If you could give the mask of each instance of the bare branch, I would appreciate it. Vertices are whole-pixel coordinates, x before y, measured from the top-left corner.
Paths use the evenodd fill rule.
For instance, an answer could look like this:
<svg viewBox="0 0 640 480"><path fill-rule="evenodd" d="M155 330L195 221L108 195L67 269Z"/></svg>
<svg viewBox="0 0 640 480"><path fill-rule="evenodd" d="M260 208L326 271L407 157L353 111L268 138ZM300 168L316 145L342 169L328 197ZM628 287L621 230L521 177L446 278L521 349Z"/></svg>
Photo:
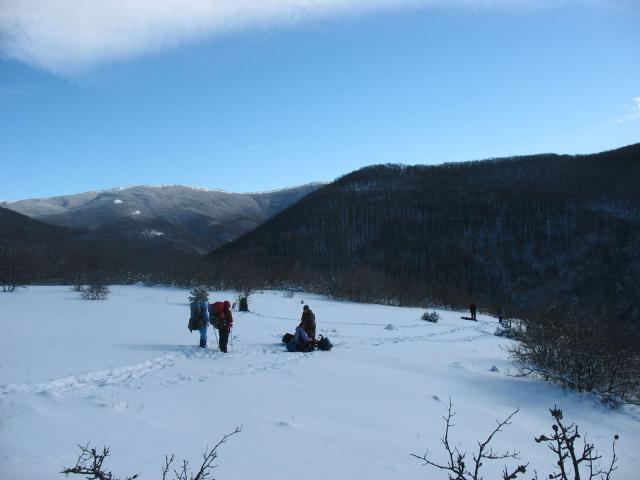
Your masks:
<svg viewBox="0 0 640 480"><path fill-rule="evenodd" d="M84 446L78 445L81 451L74 467L65 468L62 472L67 476L71 474L78 475L84 475L87 480L118 480L112 472L103 470L103 464L105 460L109 455L109 449L105 446L100 453L96 448L89 448L88 444ZM128 477L123 480L133 480L139 477L139 473Z"/></svg>
<svg viewBox="0 0 640 480"><path fill-rule="evenodd" d="M175 459L175 455L173 453L171 456L165 455L165 464L162 468L162 480L166 480L166 476L170 469L171 465Z"/></svg>
<svg viewBox="0 0 640 480"><path fill-rule="evenodd" d="M485 452L487 447L497 433L500 432L505 425L511 425L510 419L520 411L517 409L509 415L503 422L497 421L497 426L491 433L483 443L478 442L478 453L473 455L474 467L473 477L474 479L478 478L481 465L483 459L492 460L511 458L517 458L518 452L506 452L502 454L495 454L491 449L489 452Z"/></svg>
<svg viewBox="0 0 640 480"><path fill-rule="evenodd" d="M237 426L234 431L223 436L221 440L212 448L207 448L202 454L203 460L196 474L192 474L189 469L189 461L183 460L179 468L172 468L175 457L173 454L165 456L164 466L161 468L162 480L168 480L169 471L173 472L174 480L205 480L210 478L212 470L217 466L212 463L218 456L218 448L234 435L242 432L242 426ZM109 455L110 449L104 446L100 453L96 448L91 448L87 445L77 445L80 449L80 453L74 466L66 468L62 471L66 476L71 475L84 475L87 480L119 480L112 473L104 468L103 464L105 460ZM141 474L134 474L136 475L126 477L122 480L136 480Z"/></svg>

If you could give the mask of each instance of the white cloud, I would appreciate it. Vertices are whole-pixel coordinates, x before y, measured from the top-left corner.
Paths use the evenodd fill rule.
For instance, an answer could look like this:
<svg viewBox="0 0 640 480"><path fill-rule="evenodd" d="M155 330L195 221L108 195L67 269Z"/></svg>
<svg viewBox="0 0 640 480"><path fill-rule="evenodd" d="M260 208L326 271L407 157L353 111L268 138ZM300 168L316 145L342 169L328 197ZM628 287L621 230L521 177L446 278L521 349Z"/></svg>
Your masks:
<svg viewBox="0 0 640 480"><path fill-rule="evenodd" d="M388 8L399 8L415 5L451 5L473 7L549 4L550 0L0 0L0 55L57 73L71 74L107 62L179 46L226 32L256 25L291 24L312 18Z"/></svg>
<svg viewBox="0 0 640 480"><path fill-rule="evenodd" d="M633 103L634 102L630 108L631 112L627 118L631 119L635 120L640 118L640 97L636 97L633 99Z"/></svg>
<svg viewBox="0 0 640 480"><path fill-rule="evenodd" d="M632 105L625 105L625 109L628 111L627 115L623 118L619 118L615 120L615 123L622 123L631 120L631 121L640 119L640 96L632 99Z"/></svg>

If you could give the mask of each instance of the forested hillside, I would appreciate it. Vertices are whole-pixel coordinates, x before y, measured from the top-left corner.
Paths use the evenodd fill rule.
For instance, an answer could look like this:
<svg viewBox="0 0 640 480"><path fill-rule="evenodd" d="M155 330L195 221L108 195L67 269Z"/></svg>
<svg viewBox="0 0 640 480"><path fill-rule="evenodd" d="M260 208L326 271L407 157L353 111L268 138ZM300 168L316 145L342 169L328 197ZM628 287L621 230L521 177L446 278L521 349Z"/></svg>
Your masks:
<svg viewBox="0 0 640 480"><path fill-rule="evenodd" d="M487 312L502 307L512 312L537 310L553 303L564 304L575 303L586 309L605 308L623 317L639 313L640 263L640 143L613 151L581 156L538 155L434 166L379 165L356 171L315 192L261 226L209 255L211 260L231 271L253 272L256 281L294 284L342 296L378 301L420 303L428 299L442 305L463 306L475 301Z"/></svg>
<svg viewBox="0 0 640 480"><path fill-rule="evenodd" d="M172 244L162 240L149 241L147 245L123 242L119 236L100 235L86 230L76 230L47 224L10 210L0 207L0 290L19 285L46 283L85 283L98 278L102 281L113 283L129 283L137 281L146 281L168 283L186 283L192 280L199 263L199 257L173 248Z"/></svg>

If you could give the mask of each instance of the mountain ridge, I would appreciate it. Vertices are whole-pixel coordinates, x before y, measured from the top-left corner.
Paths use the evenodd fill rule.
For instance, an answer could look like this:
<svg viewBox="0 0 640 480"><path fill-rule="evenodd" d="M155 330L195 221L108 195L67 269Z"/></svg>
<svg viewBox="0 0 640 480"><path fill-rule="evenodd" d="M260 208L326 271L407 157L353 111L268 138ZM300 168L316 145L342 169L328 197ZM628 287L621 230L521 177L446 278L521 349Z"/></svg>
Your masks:
<svg viewBox="0 0 640 480"><path fill-rule="evenodd" d="M150 231L157 232L180 248L195 253L202 254L239 236L321 186L319 182L265 193L238 194L219 190L179 185L153 185L124 187L37 199L31 199L0 203L0 206L49 224L96 232L101 235L125 238L129 241L145 242Z"/></svg>
<svg viewBox="0 0 640 480"><path fill-rule="evenodd" d="M508 305L510 310L543 308L552 303L582 302L592 308L621 308L620 315L640 314L640 300L635 286L640 280L640 262L636 253L640 247L640 143L618 149L589 155L531 155L429 166L374 165L349 173L313 193L246 234L216 250L207 256L213 263L238 264L273 283L293 284L338 296L375 301L422 303L428 298L440 304L461 307L474 301L494 310L500 305Z"/></svg>

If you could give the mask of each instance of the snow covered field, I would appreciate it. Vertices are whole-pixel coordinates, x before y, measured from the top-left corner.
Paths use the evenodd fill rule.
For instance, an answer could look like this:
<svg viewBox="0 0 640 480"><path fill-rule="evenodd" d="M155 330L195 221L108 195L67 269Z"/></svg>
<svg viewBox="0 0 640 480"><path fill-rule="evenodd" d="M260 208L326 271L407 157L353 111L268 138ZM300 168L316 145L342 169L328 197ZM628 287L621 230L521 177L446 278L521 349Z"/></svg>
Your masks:
<svg viewBox="0 0 640 480"><path fill-rule="evenodd" d="M533 442L533 435L550 432L551 420L548 409L556 405L564 410L566 419L577 423L608 461L613 434L619 434L619 469L613 479L636 480L640 478L640 410L630 406L611 411L588 395L565 391L553 384L506 376L511 366L503 349L510 341L493 336L497 320L480 315L478 323L460 320L460 312L441 311L438 325L419 320L423 310L339 302L301 293L289 299L281 292L266 291L251 297L249 314L234 313L233 347L229 354L197 348L198 336L187 331L187 290L116 285L107 301L86 301L66 287L36 287L0 295L0 480L65 478L59 470L76 462L78 443L112 447L107 464L120 477L142 472L142 479L158 479L165 452L198 465L202 451L241 424L244 430L222 447L215 475L217 479L391 479L433 479L447 476L408 456L410 452L422 454L428 449L433 460L446 462L440 442L449 397L457 414L451 436L458 447L470 450L517 407L521 411L494 441L494 450L518 448L532 475L535 467L544 479L554 461L546 446ZM318 333L330 336L335 348L329 352L287 353L279 340L286 331L293 332L302 312L302 300L309 304L317 317ZM497 478L503 462L487 463L484 478ZM232 299L231 293L212 294L210 300ZM210 329L210 347L216 342Z"/></svg>

